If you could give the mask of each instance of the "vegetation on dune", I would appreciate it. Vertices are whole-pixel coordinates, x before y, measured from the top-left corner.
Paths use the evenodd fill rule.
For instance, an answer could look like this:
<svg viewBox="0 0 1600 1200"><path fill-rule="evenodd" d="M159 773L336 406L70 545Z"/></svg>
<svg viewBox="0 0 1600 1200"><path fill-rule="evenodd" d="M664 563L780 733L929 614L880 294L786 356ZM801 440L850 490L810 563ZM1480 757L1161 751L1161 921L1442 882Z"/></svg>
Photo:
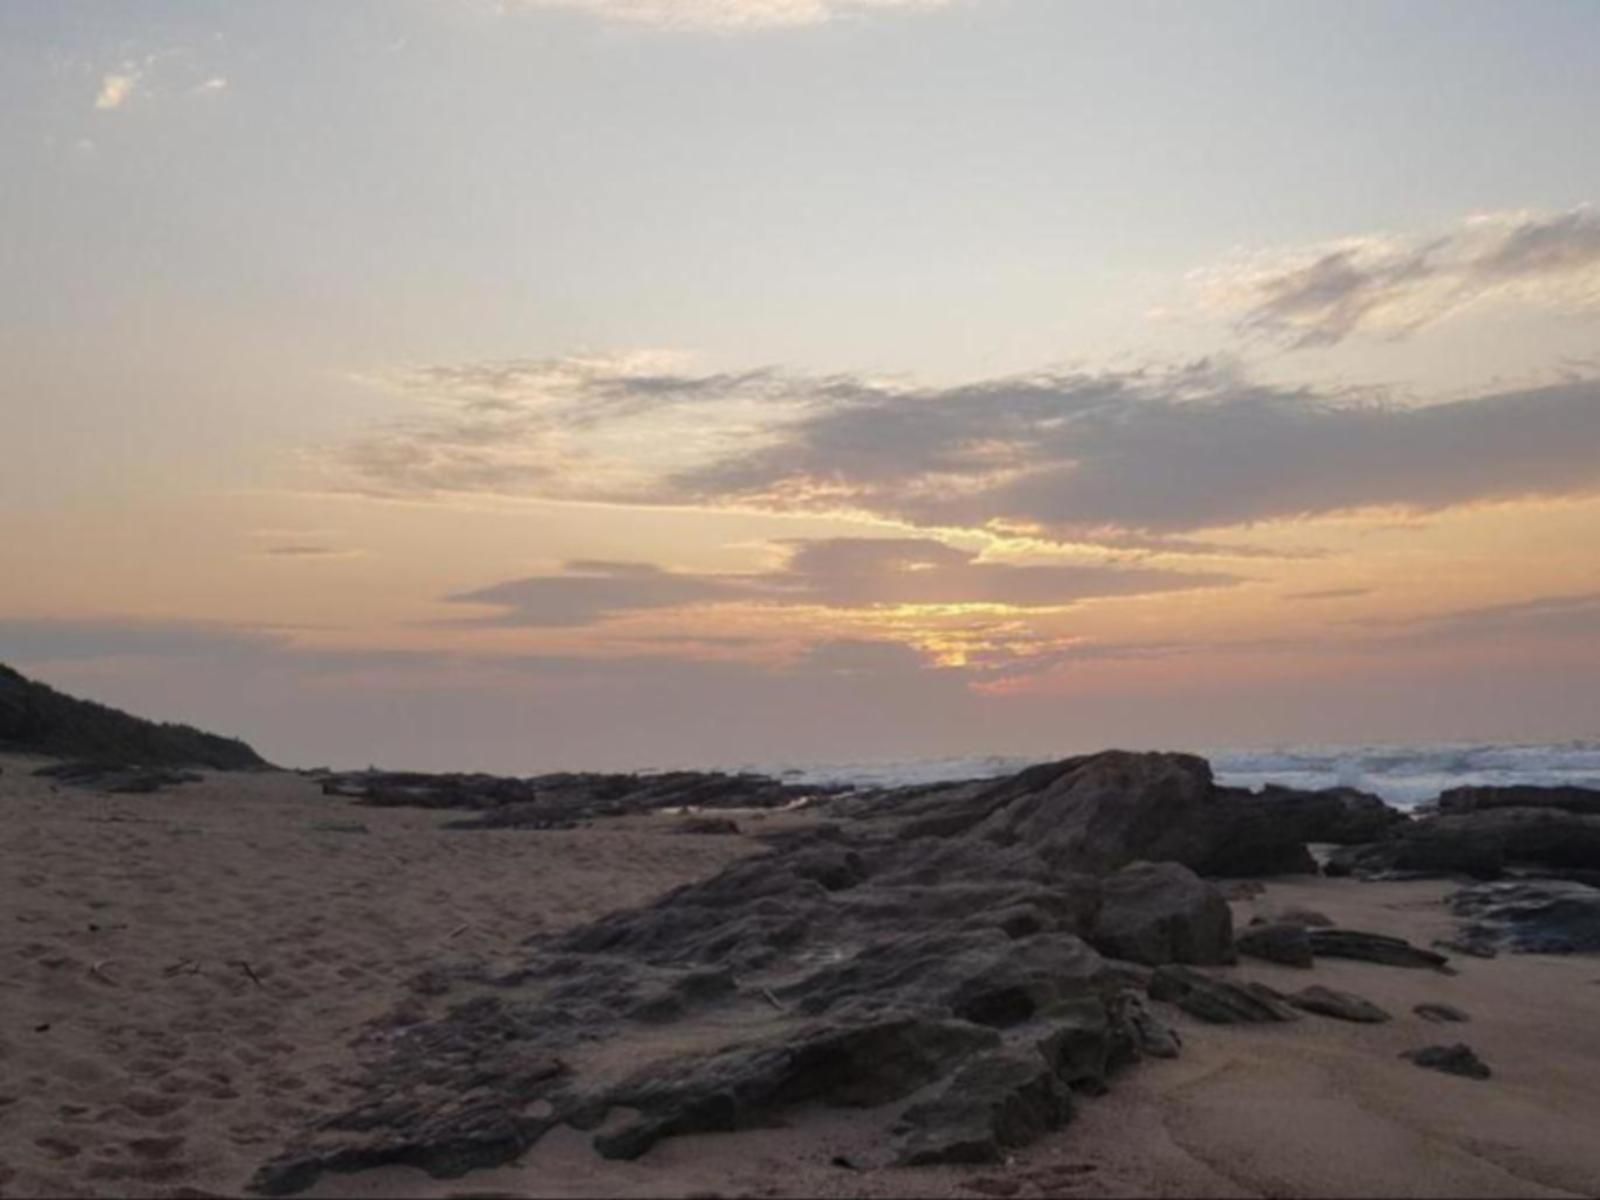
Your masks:
<svg viewBox="0 0 1600 1200"><path fill-rule="evenodd" d="M0 663L0 749L51 756L154 766L196 766L227 770L258 768L269 765L244 741L197 730L189 725L148 721L104 705L67 696Z"/></svg>

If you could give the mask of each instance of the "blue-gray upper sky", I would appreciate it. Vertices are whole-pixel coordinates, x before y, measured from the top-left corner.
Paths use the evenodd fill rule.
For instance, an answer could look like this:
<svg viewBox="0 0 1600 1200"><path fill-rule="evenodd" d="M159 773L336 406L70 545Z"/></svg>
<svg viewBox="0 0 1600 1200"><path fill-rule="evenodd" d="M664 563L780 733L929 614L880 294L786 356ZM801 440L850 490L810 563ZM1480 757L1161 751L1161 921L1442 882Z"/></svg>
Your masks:
<svg viewBox="0 0 1600 1200"><path fill-rule="evenodd" d="M363 653L431 694L523 698L534 669L478 678L471 664L514 652L572 695L674 672L745 710L738 670L812 679L839 646L887 647L850 664L895 686L913 657L967 704L1034 702L1025 749L1048 749L1046 706L1072 695L1173 695L1193 655L1219 659L1232 717L1202 735L1251 741L1257 714L1298 677L1329 695L1282 735L1323 741L1319 721L1362 737L1363 692L1318 655L1352 637L1394 642L1405 623L1550 602L1588 614L1600 567L1582 539L1600 483L1600 157L1591 148L1600 100L1600 5L1572 2L1078 3L1073 0L355 0L271 3L12 0L0 7L0 442L12 448L1 483L0 636L41 673L147 709L184 694L195 646L214 636L225 664ZM1459 733L1505 733L1528 705L1559 715L1576 685L1542 693L1532 664L1526 689L1500 710L1460 709ZM288 701L247 718L280 757L322 750ZM330 700L316 728L377 729L371 678L348 679ZM514 765L511 732L493 746L446 740L434 758ZM807 703L783 701L759 741L778 754ZM1095 731L1128 742L1188 737L1176 714L1153 728ZM1395 736L1452 733L1449 704ZM741 759L700 732L685 757ZM1416 689L1454 671L1418 658ZM1583 733L1553 717L1519 733ZM901 730L882 752L924 748Z"/></svg>

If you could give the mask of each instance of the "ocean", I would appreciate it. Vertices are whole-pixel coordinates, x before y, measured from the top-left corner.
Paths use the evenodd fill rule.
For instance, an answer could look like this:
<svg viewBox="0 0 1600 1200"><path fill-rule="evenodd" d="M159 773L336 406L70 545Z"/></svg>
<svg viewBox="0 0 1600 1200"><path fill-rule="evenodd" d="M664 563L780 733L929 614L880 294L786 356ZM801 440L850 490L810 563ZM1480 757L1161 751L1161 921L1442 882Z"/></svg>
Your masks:
<svg viewBox="0 0 1600 1200"><path fill-rule="evenodd" d="M1409 809L1431 800L1447 788L1468 785L1564 785L1600 788L1600 741L1585 740L1551 744L1460 743L1410 746L1298 746L1267 749L1216 749L1196 751L1210 760L1218 783L1255 789L1269 783L1310 790L1338 786L1351 787L1376 794L1397 807ZM896 786L1004 776L1044 760L1001 756L974 756L873 763L751 767L803 783Z"/></svg>

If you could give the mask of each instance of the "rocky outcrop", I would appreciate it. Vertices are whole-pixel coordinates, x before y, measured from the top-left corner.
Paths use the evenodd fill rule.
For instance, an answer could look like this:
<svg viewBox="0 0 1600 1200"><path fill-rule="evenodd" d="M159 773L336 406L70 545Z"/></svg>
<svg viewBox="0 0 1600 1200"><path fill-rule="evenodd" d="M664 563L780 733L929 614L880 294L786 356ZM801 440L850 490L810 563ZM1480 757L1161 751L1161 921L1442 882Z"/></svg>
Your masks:
<svg viewBox="0 0 1600 1200"><path fill-rule="evenodd" d="M1453 914L1465 920L1459 939L1480 954L1501 948L1520 953L1563 954L1600 951L1600 888L1561 880L1520 880L1479 884L1456 892L1448 901Z"/></svg>
<svg viewBox="0 0 1600 1200"><path fill-rule="evenodd" d="M663 1137L759 1124L795 1104L900 1105L901 1139L886 1162L987 1161L1071 1117L1073 1089L1093 1094L1124 1064L1178 1054L1179 1040L1128 987L1153 965L1232 960L1232 916L1214 886L1177 861L1146 861L1199 844L1199 834L1173 839L1167 816L1215 801L1205 764L1179 756L1108 755L1058 765L991 786L915 793L866 819L775 836L770 850L641 908L616 913L556 937L531 938L516 965L495 971L442 964L417 981L432 1014L376 1041L359 1108L313 1127L256 1177L262 1191L293 1191L321 1171L382 1162L413 1163L437 1174L519 1153L555 1121L595 1130L595 1149L614 1158L642 1154ZM1295 1014L1267 989L1205 982L1188 1006L1238 1019L1291 1019ZM557 1073L506 1075L503 1062L562 1063ZM932 811L960 793L962 820ZM620 1079L594 1064L599 1061L631 1065ZM679 1024L692 1035L657 1037L652 1031ZM656 1045L696 1045L664 1060ZM389 782L427 795L431 783ZM633 804L636 790L622 788L615 802Z"/></svg>
<svg viewBox="0 0 1600 1200"><path fill-rule="evenodd" d="M1438 797L1436 804L1439 812L1447 816L1504 808L1547 808L1585 815L1600 816L1600 789L1565 786L1545 786L1517 785L1496 787L1460 787L1447 790Z"/></svg>
<svg viewBox="0 0 1600 1200"><path fill-rule="evenodd" d="M1406 814L1390 806L1378 796L1350 788L1335 788L1306 792L1269 784L1262 789L1262 798L1286 809L1296 824L1298 834L1303 841L1341 845L1365 844L1382 839L1392 831L1410 823Z"/></svg>
<svg viewBox="0 0 1600 1200"><path fill-rule="evenodd" d="M1387 840L1334 853L1327 866L1328 875L1462 875L1482 879L1496 879L1515 866L1577 871L1600 870L1600 816L1581 814L1554 807L1524 808L1492 806L1414 822Z"/></svg>
<svg viewBox="0 0 1600 1200"><path fill-rule="evenodd" d="M1236 937L1235 944L1239 953L1284 965L1306 968L1314 966L1314 960L1311 937L1304 925L1292 923L1263 923L1250 925Z"/></svg>
<svg viewBox="0 0 1600 1200"><path fill-rule="evenodd" d="M1288 1003L1304 1011L1348 1021L1363 1023L1381 1023L1391 1020L1390 1014L1380 1007L1354 994L1318 985L1314 985L1286 996Z"/></svg>
<svg viewBox="0 0 1600 1200"><path fill-rule="evenodd" d="M839 789L803 787L756 774L681 771L641 774L556 773L520 779L479 774L367 771L344 773L319 773L323 794L350 798L367 806L462 810L471 814L446 824L449 829L565 829L595 818L675 811L782 808L802 804Z"/></svg>

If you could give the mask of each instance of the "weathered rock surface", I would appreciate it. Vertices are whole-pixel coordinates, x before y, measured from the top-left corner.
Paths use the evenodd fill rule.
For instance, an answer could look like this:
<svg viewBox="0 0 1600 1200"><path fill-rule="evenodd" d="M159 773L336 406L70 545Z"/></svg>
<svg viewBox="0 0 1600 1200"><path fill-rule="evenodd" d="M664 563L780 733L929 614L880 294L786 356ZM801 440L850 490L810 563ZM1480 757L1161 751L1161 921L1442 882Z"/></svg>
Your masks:
<svg viewBox="0 0 1600 1200"><path fill-rule="evenodd" d="M1491 1070L1466 1044L1457 1043L1449 1045L1434 1045L1403 1052L1400 1056L1412 1062L1418 1066L1451 1074L1480 1080L1490 1078Z"/></svg>
<svg viewBox="0 0 1600 1200"><path fill-rule="evenodd" d="M1235 944L1239 953L1267 961L1308 969L1314 965L1311 937L1305 925L1290 923L1263 923L1250 925L1237 935Z"/></svg>
<svg viewBox="0 0 1600 1200"><path fill-rule="evenodd" d="M1263 919L1263 923L1293 924L1308 927L1331 927L1336 924L1332 919L1319 911L1302 907L1288 907L1268 914Z"/></svg>
<svg viewBox="0 0 1600 1200"><path fill-rule="evenodd" d="M1184 966L1164 966L1156 971L1149 988L1151 999L1173 1003L1193 1016L1212 1023L1249 1023L1284 1022L1299 1019L1299 1014L1282 995L1264 984L1214 977Z"/></svg>
<svg viewBox="0 0 1600 1200"><path fill-rule="evenodd" d="M1372 933L1334 928L1308 931L1315 956L1348 958L1407 968L1444 968L1448 963L1446 956L1415 946L1401 938Z"/></svg>
<svg viewBox="0 0 1600 1200"><path fill-rule="evenodd" d="M938 1098L911 1106L901 1119L912 1135L898 1159L904 1165L928 1165L942 1163L981 1164L999 1162L1007 1149L1022 1146L1067 1123L1073 1112L1073 1101L1068 1089L1040 1057L998 1053L975 1059L959 1071Z"/></svg>
<svg viewBox="0 0 1600 1200"><path fill-rule="evenodd" d="M1390 806L1378 796L1349 788L1336 788L1313 791L1302 791L1269 784L1261 792L1264 799L1290 808L1299 834L1303 841L1344 845L1369 843L1382 839L1391 831L1410 823L1406 814Z"/></svg>
<svg viewBox="0 0 1600 1200"><path fill-rule="evenodd" d="M1466 919L1460 937L1467 944L1491 952L1500 946L1513 952L1566 954L1600 951L1600 888L1560 880L1520 880L1479 884L1457 892L1447 901L1454 915Z"/></svg>
<svg viewBox="0 0 1600 1200"><path fill-rule="evenodd" d="M1148 965L1167 963L1226 964L1235 960L1231 909L1217 890L1178 863L1140 863L1131 864L1101 880L1101 905L1087 938L1102 954Z"/></svg>
<svg viewBox="0 0 1600 1200"><path fill-rule="evenodd" d="M1314 985L1286 996L1289 1003L1302 1010L1347 1021L1367 1023L1381 1023L1391 1019L1390 1014L1375 1004L1351 993L1318 985Z"/></svg>

